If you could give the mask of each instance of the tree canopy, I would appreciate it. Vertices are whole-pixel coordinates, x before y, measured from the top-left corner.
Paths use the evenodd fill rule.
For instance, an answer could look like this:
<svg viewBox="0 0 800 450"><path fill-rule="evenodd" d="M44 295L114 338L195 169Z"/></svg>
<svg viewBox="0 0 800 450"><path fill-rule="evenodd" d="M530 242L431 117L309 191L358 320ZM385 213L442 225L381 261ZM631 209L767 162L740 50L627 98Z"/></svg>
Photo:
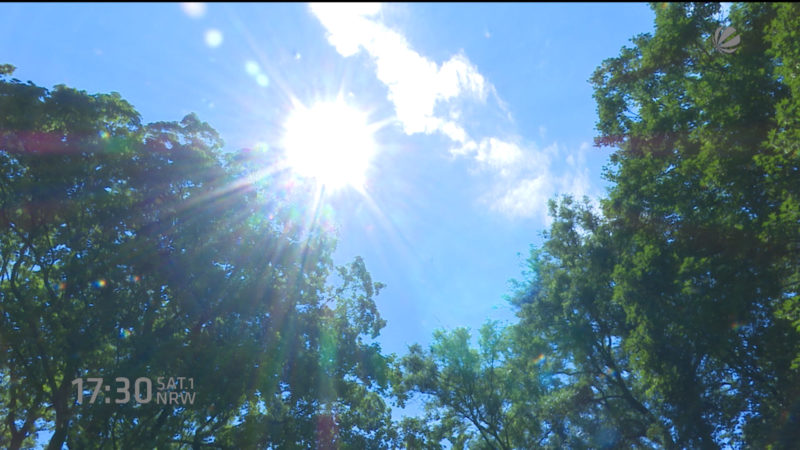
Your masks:
<svg viewBox="0 0 800 450"><path fill-rule="evenodd" d="M138 113L116 93L92 95L62 85L50 90L11 78L13 67L3 66L0 81L0 172L1 238L0 391L0 447L30 446L37 430L52 430L49 448L69 448L198 447L208 444L225 448L334 446L344 448L385 447L393 440L388 408L380 394L388 387L388 360L374 340L384 324L372 300L382 286L372 281L361 259L334 270L331 259L334 240L316 224L302 220L302 188L288 189L280 173L262 176L270 156L253 151L224 153L218 133L193 114L180 121L143 124ZM117 377L136 378L193 377L194 402L183 404L75 402L75 378L102 377L108 385Z"/></svg>
<svg viewBox="0 0 800 450"><path fill-rule="evenodd" d="M532 251L528 278L518 284L513 301L519 308L520 321L501 334L512 337L500 358L486 357L487 342L483 338L475 350L460 332L448 337L440 336L428 354L415 349L401 361L413 382L406 392L424 396L429 409L442 412L454 446L501 448L717 448L721 447L788 448L800 441L800 342L798 284L800 265L800 156L797 30L800 26L800 9L794 4L734 4L727 23L719 17L719 4L654 3L655 33L636 36L618 57L605 60L591 78L598 107L598 145L615 148L605 175L613 184L598 210L568 197L550 205L554 221L543 245ZM732 54L716 52L709 41L717 28L731 25L741 37L741 46ZM522 426L510 407L490 409L490 405L517 405L532 402ZM513 387L505 392L485 386L486 370L499 377L492 385ZM431 432L421 437L437 443L441 435Z"/></svg>

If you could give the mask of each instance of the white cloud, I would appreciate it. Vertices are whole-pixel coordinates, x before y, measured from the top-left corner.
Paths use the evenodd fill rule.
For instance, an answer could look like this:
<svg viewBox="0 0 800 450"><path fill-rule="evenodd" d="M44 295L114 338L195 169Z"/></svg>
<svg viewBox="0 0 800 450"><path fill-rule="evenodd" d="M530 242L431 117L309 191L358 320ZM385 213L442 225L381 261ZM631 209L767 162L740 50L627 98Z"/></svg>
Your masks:
<svg viewBox="0 0 800 450"><path fill-rule="evenodd" d="M510 142L503 141L497 138L492 137L487 139L482 140L478 149L476 160L497 169L502 169L519 162L523 157L523 153L518 145Z"/></svg>
<svg viewBox="0 0 800 450"><path fill-rule="evenodd" d="M546 206L553 190L553 179L546 172L530 178L524 178L502 186L499 192L494 192L483 199L495 210L516 217L537 217L542 220L546 220Z"/></svg>
<svg viewBox="0 0 800 450"><path fill-rule="evenodd" d="M388 97L395 107L395 113L406 134L441 132L448 136L457 136L456 142L467 143L468 138L463 131L455 131L454 125L433 113L437 104L463 96L471 97L484 102L489 90L483 77L464 55L457 54L440 66L413 50L403 35L387 27L374 18L380 11L380 5L364 6L353 4L342 5L326 4L313 4L309 7L326 29L328 40L343 57L350 57L364 49L376 63L376 75L389 89Z"/></svg>
<svg viewBox="0 0 800 450"><path fill-rule="evenodd" d="M363 51L374 61L377 78L388 87L388 99L394 107L396 118L405 133L441 134L452 142L451 155L472 158L482 173L488 172L493 180L493 186L482 199L491 209L513 217L539 217L547 222L547 200L557 193L571 193L579 196L589 193L590 185L582 146L577 152L565 152L556 143L541 149L534 144L523 143L516 137L490 130L476 130L475 123L485 122L485 108L493 107L503 114L496 115L507 125L513 125L513 118L494 88L461 51L440 65L415 51L401 33L387 27L381 20L381 4L311 4L310 9L326 29L328 42L344 57L353 56ZM566 173L560 176L553 173L553 162L563 158L566 153ZM481 120L469 122L465 117L475 110L476 104L482 114ZM547 129L542 125L539 130L539 139L544 139ZM490 95L494 103L486 104ZM472 138L477 134L481 139Z"/></svg>
<svg viewBox="0 0 800 450"><path fill-rule="evenodd" d="M599 193L592 186L585 156L589 146L584 142L577 151L571 151L553 142L542 150L532 144L523 149L519 147L520 153L511 158L495 158L496 163L508 162L505 166L498 170L499 176L494 185L480 200L493 210L511 217L540 219L549 226L551 220L547 215L547 200L557 195L568 194L580 200L584 195L594 197ZM556 173L554 161L563 161L567 162L560 173ZM497 154L504 155L504 151Z"/></svg>
<svg viewBox="0 0 800 450"><path fill-rule="evenodd" d="M439 70L439 87L442 97L446 99L452 98L457 96L464 92L470 93L478 97L481 101L485 101L487 93L483 76L477 70L464 55L458 54L443 64Z"/></svg>

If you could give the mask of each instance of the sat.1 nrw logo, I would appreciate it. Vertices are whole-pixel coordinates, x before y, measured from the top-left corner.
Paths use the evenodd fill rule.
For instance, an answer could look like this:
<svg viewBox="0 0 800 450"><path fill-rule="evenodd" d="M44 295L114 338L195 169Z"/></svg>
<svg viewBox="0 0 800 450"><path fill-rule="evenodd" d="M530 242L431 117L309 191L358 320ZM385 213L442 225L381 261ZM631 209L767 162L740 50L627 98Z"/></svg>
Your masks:
<svg viewBox="0 0 800 450"><path fill-rule="evenodd" d="M741 40L740 36L738 35L731 37L736 31L733 27L718 27L712 37L713 46L717 51L728 54L735 52L737 50Z"/></svg>

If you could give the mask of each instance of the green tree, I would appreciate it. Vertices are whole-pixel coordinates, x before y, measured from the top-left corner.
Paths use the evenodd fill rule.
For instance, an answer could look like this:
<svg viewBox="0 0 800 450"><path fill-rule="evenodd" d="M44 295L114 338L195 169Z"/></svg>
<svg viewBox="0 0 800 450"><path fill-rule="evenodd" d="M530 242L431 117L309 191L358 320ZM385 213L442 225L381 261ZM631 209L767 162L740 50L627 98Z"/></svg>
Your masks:
<svg viewBox="0 0 800 450"><path fill-rule="evenodd" d="M529 260L528 281L519 284L512 301L519 309L520 322L517 326L515 344L518 352L529 359L547 361L554 374L560 378L563 387L546 397L559 446L569 442L570 447L607 448L638 448L652 446L671 447L673 443L668 427L660 417L658 401L647 394L648 387L634 370L625 345L632 328L626 319L626 310L613 298L615 285L613 272L621 251L613 240L607 223L593 212L587 200L577 204L569 196L558 204L551 202L550 213L554 220L543 246L533 251Z"/></svg>
<svg viewBox="0 0 800 450"><path fill-rule="evenodd" d="M760 239L773 241L773 245L782 246L781 253L788 256L783 261L776 263L782 283L781 289L784 297L778 313L779 317L792 321L796 330L800 333L800 300L797 295L800 290L800 260L797 256L800 251L800 234L796 226L800 221L800 187L797 182L800 172L797 160L800 153L800 76L800 49L797 44L797 29L800 25L800 6L787 3L775 6L777 15L765 31L770 46L768 53L775 63L775 75L788 89L788 95L777 102L775 114L776 127L769 132L766 146L773 150L753 158L769 179L764 188L774 203L770 216L763 224ZM795 348L794 368L800 367L800 348Z"/></svg>
<svg viewBox="0 0 800 450"><path fill-rule="evenodd" d="M800 441L800 301L798 294L800 251L800 118L797 31L800 27L800 9L793 4L735 4L728 19L719 16L719 4L654 3L655 33L636 36L618 57L605 60L592 77L598 109L598 145L615 147L605 176L613 184L599 212L568 197L550 205L554 221L543 245L531 253L529 275L517 287L511 301L519 308L520 322L503 333L509 340L498 372L519 380L538 380L543 372L552 378L535 389L524 388L496 391L477 389L488 376L480 350L471 349L464 331L439 336L429 354L415 347L404 360L406 381L414 390L428 394L429 410L445 410L441 425L426 431L423 423L406 422L410 438L438 442L443 427L453 436L466 436L453 446L591 448L717 448L721 447L790 448ZM471 420L467 413L506 404L522 404L534 414L511 428L505 414L477 416L494 419L488 424ZM735 53L716 52L710 40L717 28L732 24L742 41ZM475 437L480 427L524 435L525 429L539 441Z"/></svg>
<svg viewBox="0 0 800 450"><path fill-rule="evenodd" d="M453 448L531 448L547 438L547 425L540 422L538 401L548 387L554 385L543 372L537 376L538 369L535 362L531 364L518 360L512 350L511 329L501 328L495 323L488 323L480 329L477 349L471 347L468 329L460 328L450 332L436 331L433 343L427 353L418 345L411 346L408 353L399 361L402 382L397 383L399 400L404 403L411 396L420 396L425 402L426 415L420 424L418 419L406 420L406 445L411 448L441 448L441 442L447 440Z"/></svg>
<svg viewBox="0 0 800 450"><path fill-rule="evenodd" d="M797 412L800 405L799 372L789 364L797 354L800 334L785 317L790 316L797 301L798 223L798 166L797 125L796 69L785 65L796 60L796 45L788 43L800 20L797 8L770 4L734 4L729 22L741 36L741 46L732 54L714 52L707 41L721 23L716 16L718 4L655 4L656 34L639 36L619 56L605 61L592 78L598 105L600 144L617 146L607 178L615 183L603 208L618 255L612 277L614 302L625 311L625 322L630 329L622 342L636 375L648 388L648 402L660 405L660 416L677 447L713 447L732 442L756 447L787 446L800 439Z"/></svg>
<svg viewBox="0 0 800 450"><path fill-rule="evenodd" d="M374 339L384 324L373 303L381 284L372 282L361 259L332 273L333 239L302 208L308 194L302 185L291 190L283 173L263 174L276 155L262 152L222 153L222 142L215 131L192 114L177 122L142 123L137 111L116 93L91 95L61 85L49 90L11 78L13 66L0 66L0 349L0 412L0 447L16 448L32 445L32 436L41 429L53 432L49 448L130 448L267 447L306 448L310 446L356 448L389 446L394 438L389 411L381 395L388 387L388 363ZM75 378L101 377L115 388L114 378L193 377L194 402L177 405L91 402L76 403Z"/></svg>

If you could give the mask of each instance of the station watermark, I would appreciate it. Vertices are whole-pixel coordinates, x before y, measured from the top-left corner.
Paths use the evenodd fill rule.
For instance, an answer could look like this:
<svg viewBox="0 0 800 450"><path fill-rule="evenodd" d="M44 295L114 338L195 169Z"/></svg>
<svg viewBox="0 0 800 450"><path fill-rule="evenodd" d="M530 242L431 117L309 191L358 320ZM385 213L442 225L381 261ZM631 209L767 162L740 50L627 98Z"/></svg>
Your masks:
<svg viewBox="0 0 800 450"><path fill-rule="evenodd" d="M161 405L193 405L195 400L194 377L140 377L133 380L127 377L117 377L112 380L99 377L75 378L72 382L77 391L77 403L81 404L88 401L89 404L99 403L112 404L128 404L132 403L145 404L152 402Z"/></svg>
<svg viewBox="0 0 800 450"><path fill-rule="evenodd" d="M719 51L719 52L728 54L733 53L737 50L742 38L738 35L733 36L736 31L734 27L718 27L711 38L715 50Z"/></svg>

